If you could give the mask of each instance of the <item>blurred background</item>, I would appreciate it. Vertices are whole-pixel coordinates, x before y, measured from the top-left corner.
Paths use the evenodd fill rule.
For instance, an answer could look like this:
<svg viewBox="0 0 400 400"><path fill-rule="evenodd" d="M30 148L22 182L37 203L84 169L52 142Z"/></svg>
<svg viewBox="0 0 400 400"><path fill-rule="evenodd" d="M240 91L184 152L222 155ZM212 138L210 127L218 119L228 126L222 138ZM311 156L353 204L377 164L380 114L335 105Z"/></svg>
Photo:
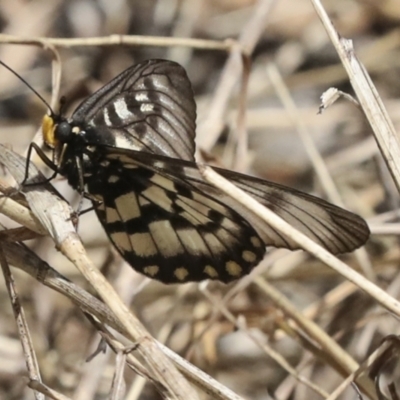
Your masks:
<svg viewBox="0 0 400 400"><path fill-rule="evenodd" d="M240 104L240 62L226 51L185 46L115 45L79 45L66 43L56 46L62 68L60 95L66 96L68 116L80 102L127 67L149 58L173 59L185 67L193 86L198 107L198 148L218 164L326 197L309 156L308 149L296 131L296 123L304 123L324 160L346 207L368 219L374 233L361 256L347 255L342 259L397 297L400 253L396 234L399 199L362 111L349 101L341 99L319 115L320 95L331 86L352 94L348 78L310 2L306 0L255 1L251 0L51 0L0 0L0 25L2 34L33 38L75 38L86 39L117 34L205 39L210 40L240 39L251 56L246 108L247 146L238 161L236 148L238 133L237 121ZM292 326L288 327L284 314L269 298L260 284L250 279L243 284L166 285L145 279L130 268L112 250L93 212L80 217L79 232L92 259L108 278L153 336L244 398L257 400L272 399L317 399L323 397L297 380L268 354L267 348L272 348L303 376L328 393L344 380L338 368ZM399 324L364 294L348 285L342 278L304 253L271 252L256 272L257 279L266 280L285 295L308 318L314 321L360 363L389 335L399 333ZM85 359L97 348L99 337L80 311L66 298L45 287L22 272L13 270L31 331L44 382L72 399L104 399L108 396L115 367L115 357L109 350L86 364ZM400 123L400 8L397 0L324 0L324 5L340 34L353 40L358 55L371 75L397 129ZM23 155L40 126L46 107L28 88L0 66L0 141ZM0 399L34 399L32 391L26 388L26 367L4 281L0 279ZM41 46L8 44L9 38L0 36L0 59L20 74L50 102L52 89L52 53ZM90 290L75 268L57 252L49 239L39 239L27 243L37 254L70 280ZM298 108L295 120L291 118L276 93L269 74L271 66L278 69ZM152 384L145 384L131 371L126 369L127 399L160 399ZM388 385L399 380L396 359L388 356L379 373L381 392L389 399ZM53 183L75 207L79 197L60 179ZM349 388L342 399L360 399L354 388ZM231 319L216 310L223 298Z"/></svg>

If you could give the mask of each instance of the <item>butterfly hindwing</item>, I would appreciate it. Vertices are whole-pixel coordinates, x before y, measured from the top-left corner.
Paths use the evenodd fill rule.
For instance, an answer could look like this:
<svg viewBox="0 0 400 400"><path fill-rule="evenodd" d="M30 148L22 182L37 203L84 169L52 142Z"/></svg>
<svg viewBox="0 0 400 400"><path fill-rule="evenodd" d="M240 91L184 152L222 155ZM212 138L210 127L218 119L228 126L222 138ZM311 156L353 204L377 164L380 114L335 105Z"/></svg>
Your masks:
<svg viewBox="0 0 400 400"><path fill-rule="evenodd" d="M369 228L365 221L357 215L334 205L320 198L271 182L226 170L216 169L216 171L235 184L278 215L291 225L318 243L333 254L339 254L352 251L362 245L369 238ZM270 243L276 247L285 247L291 249L298 248L297 244L287 239L283 239L277 232L264 226L262 236L265 243ZM254 217L249 216L249 221L254 221Z"/></svg>
<svg viewBox="0 0 400 400"><path fill-rule="evenodd" d="M369 235L369 228L363 219L356 215L321 199L287 187L267 181L216 167L217 172L257 199L260 203L271 209L286 221L306 235L334 254L347 252L359 247L366 241ZM193 191L197 190L224 205L227 209L234 210L255 229L266 246L283 247L295 250L299 248L297 244L284 237L276 230L261 222L259 218L219 190L205 181L201 175L195 163L171 159L155 155L148 155L138 152L104 147L102 151L102 157L109 159L120 159L125 168L130 165L140 166L163 176L171 181L185 182Z"/></svg>
<svg viewBox="0 0 400 400"><path fill-rule="evenodd" d="M247 274L262 258L265 252L265 247L255 230L236 212L195 187L187 184L184 179L167 175L136 164L134 159L120 153L118 148L115 153L110 153L98 163L97 171L88 182L88 191L101 203L95 210L110 239L121 254L135 269L154 279L169 283L215 279L228 282ZM96 157L100 153L105 149L98 149Z"/></svg>

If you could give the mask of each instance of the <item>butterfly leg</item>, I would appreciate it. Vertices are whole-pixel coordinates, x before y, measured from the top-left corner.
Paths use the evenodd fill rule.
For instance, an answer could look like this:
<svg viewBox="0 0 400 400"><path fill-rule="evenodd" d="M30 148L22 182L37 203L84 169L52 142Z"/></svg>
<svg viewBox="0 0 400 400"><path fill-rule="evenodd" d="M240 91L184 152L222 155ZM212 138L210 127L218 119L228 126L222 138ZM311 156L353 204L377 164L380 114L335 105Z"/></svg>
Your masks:
<svg viewBox="0 0 400 400"><path fill-rule="evenodd" d="M25 170L25 175L23 181L21 182L21 186L31 186L44 184L48 183L56 177L58 173L57 167L52 160L49 159L43 151L36 143L32 142L29 146L28 150L27 159ZM50 177L40 182L32 182L28 183L27 181L29 178L29 163L30 163L33 150L35 150L38 155L43 162L54 172Z"/></svg>
<svg viewBox="0 0 400 400"><path fill-rule="evenodd" d="M87 209L82 210L79 212L79 216L80 216L94 210L100 206L103 202L99 200L94 196L89 193L84 193L83 196L85 198L92 201L93 205L92 206L87 208Z"/></svg>

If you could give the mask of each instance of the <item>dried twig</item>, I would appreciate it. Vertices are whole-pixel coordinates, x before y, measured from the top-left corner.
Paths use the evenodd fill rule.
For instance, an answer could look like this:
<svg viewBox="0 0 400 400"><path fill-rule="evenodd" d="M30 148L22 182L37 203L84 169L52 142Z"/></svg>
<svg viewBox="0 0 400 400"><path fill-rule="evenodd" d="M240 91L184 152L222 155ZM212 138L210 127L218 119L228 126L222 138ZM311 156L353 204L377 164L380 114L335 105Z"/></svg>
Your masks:
<svg viewBox="0 0 400 400"><path fill-rule="evenodd" d="M76 265L79 270L96 290L100 296L115 314L121 325L123 325L131 340L139 342L138 352L144 359L149 369L165 388L170 393L178 399L197 398L196 394L178 373L173 365L164 355L154 340L141 324L122 302L112 287L92 263L88 257L71 221L71 211L64 201L52 193L36 185L27 187L26 197L34 214L48 230L56 245L66 257ZM2 145L0 153L0 161L4 163L19 183L24 178L26 161ZM33 164L30 162L30 176L35 175L34 180L39 180Z"/></svg>

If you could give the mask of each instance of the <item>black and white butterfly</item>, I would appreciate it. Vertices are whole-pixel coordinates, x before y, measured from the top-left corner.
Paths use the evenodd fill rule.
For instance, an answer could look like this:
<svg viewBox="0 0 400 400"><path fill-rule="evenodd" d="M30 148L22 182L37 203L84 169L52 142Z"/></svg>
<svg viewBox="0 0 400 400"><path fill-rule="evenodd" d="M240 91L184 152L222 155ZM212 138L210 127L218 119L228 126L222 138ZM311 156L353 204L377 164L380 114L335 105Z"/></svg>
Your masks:
<svg viewBox="0 0 400 400"><path fill-rule="evenodd" d="M135 270L165 283L178 283L211 279L227 282L237 279L248 273L263 257L267 246L284 247L296 250L296 245L272 228L260 222L257 217L203 179L194 160L196 107L191 86L184 69L174 62L162 60L150 60L127 69L83 102L68 119L53 113L43 119L44 142L54 150L53 165L56 172L66 177L72 187L92 197L97 215L111 241L122 256ZM365 243L369 235L368 226L362 218L316 197L270 182L222 169L215 170L275 212L292 225L334 254L351 251Z"/></svg>

